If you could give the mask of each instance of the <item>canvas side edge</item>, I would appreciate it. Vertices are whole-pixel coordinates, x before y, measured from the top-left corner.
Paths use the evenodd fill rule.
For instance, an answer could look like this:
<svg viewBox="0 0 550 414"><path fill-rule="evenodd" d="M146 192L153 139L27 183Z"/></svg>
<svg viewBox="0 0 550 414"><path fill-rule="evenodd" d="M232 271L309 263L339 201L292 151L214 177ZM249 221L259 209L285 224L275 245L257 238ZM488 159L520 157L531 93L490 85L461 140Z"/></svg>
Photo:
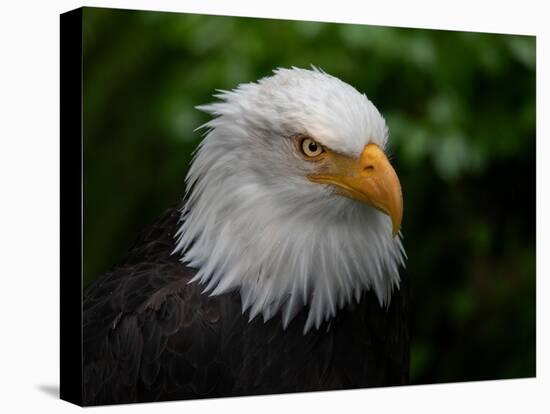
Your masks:
<svg viewBox="0 0 550 414"><path fill-rule="evenodd" d="M83 58L82 29L83 9L79 8L60 15L60 398L81 406L83 399L82 375L83 371L82 334L82 293L83 285L82 262L83 258L82 229L83 212L82 207L82 153L83 147L82 124L82 64Z"/></svg>

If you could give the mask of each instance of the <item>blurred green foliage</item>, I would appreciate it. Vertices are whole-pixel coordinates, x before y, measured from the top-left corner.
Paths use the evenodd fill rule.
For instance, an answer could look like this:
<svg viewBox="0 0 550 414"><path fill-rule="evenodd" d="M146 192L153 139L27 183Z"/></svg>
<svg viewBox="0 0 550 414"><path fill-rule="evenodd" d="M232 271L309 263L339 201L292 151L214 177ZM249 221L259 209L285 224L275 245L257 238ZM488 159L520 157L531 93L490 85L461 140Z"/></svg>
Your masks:
<svg viewBox="0 0 550 414"><path fill-rule="evenodd" d="M387 119L391 136L391 157L402 182L405 204L403 231L409 259L406 273L410 280L412 337L411 381L419 383L535 376L535 41L534 37L335 24L86 8L84 14L84 87L85 283L89 283L116 262L141 230L166 208L177 204L184 192L184 178L192 153L202 136L193 130L208 119L193 107L211 101L215 89L225 89L269 75L274 67L305 66L313 64L366 92Z"/></svg>

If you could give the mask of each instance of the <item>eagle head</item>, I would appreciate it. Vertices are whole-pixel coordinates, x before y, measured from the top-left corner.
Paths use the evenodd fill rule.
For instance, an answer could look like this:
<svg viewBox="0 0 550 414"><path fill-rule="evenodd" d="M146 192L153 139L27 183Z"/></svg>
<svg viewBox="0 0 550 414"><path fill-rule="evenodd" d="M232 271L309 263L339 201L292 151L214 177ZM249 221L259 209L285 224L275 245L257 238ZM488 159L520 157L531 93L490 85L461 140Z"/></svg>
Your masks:
<svg viewBox="0 0 550 414"><path fill-rule="evenodd" d="M187 193L175 249L185 264L198 270L193 281L203 284L205 293L216 295L235 290L240 292L243 311L249 310L250 319L261 314L266 321L281 312L283 328L287 326L300 309L309 307L304 333L334 316L338 309L353 300L359 301L364 290L373 289L382 307L389 302L393 288L399 286L399 266L404 266L405 253L399 238L403 207L400 182L385 153L388 131L384 118L366 96L342 81L315 68L311 69L276 69L273 75L215 95L220 101L197 108L214 116L204 127L207 133L197 150L186 179Z"/></svg>

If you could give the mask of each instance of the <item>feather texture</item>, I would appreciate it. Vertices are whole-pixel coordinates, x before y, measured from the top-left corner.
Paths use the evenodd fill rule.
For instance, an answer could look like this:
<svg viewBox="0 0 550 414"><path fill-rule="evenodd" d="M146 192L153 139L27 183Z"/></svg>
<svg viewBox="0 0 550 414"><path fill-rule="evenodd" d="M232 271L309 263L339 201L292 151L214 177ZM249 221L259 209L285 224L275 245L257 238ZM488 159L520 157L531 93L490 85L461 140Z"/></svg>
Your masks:
<svg viewBox="0 0 550 414"><path fill-rule="evenodd" d="M220 101L200 108L215 116L204 126L208 133L197 149L186 181L188 190L184 204L164 214L144 232L120 263L84 291L83 338L84 367L83 396L85 405L337 389L404 384L408 380L409 342L406 279L400 279L399 266L404 266L405 253L399 237L392 239L390 218L367 205L335 194L329 186L312 183L306 176L315 171L315 163L307 162L297 155L291 136L298 134L308 135L334 151L356 158L365 145L372 142L384 148L388 139L385 121L367 97L341 81L317 69L278 69L273 76L217 95Z"/></svg>
<svg viewBox="0 0 550 414"><path fill-rule="evenodd" d="M84 373L83 382L84 404L89 405L309 391L406 384L408 379L409 337L407 317L406 277L400 291L396 292L388 309L380 309L373 292L363 292L357 305L353 302L343 307L337 315L319 329L303 334L303 327L308 316L308 309L300 306L294 318L283 331L281 319L272 318L266 322L258 317L249 322L249 315L243 315L239 291L213 297L201 294L202 288L196 283L189 283L197 271L181 264L176 256L170 254L174 247L174 230L177 226L180 214L178 210L170 209L145 230L124 258L114 267L84 291L83 335Z"/></svg>
<svg viewBox="0 0 550 414"><path fill-rule="evenodd" d="M183 209L176 250L184 263L199 270L192 280L204 286L205 293L217 295L233 291L240 291L243 311L250 310L250 319L261 314L266 321L281 311L283 326L287 326L301 306L310 305L310 312L304 326L304 333L334 316L339 308L359 298L364 290L373 289L381 306L388 304L393 288L399 286L399 266L404 266L404 250L399 237L392 239L390 218L366 204L334 194L330 186L310 182L306 176L315 171L315 163L305 161L298 156L289 137L299 134L309 135L333 151L357 157L366 144L373 143L385 148L388 136L385 121L373 104L351 86L321 71L292 68L276 70L274 76L216 95L222 101L198 108L216 116L204 126L208 131L196 153L186 181L188 186L187 201Z"/></svg>

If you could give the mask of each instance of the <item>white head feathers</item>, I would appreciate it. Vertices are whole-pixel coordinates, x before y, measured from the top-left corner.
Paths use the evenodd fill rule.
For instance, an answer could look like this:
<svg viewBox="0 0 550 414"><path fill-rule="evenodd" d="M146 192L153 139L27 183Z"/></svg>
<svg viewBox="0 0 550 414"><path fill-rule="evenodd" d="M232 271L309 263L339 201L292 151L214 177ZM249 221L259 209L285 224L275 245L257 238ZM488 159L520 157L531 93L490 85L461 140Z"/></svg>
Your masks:
<svg viewBox="0 0 550 414"><path fill-rule="evenodd" d="M306 176L316 168L314 164L299 157L289 137L299 134L307 135L334 151L356 157L369 142L384 148L387 140L387 129L384 119L366 96L340 80L320 71L294 68L276 70L273 76L216 95L220 102L198 107L216 117L203 126L210 130L199 147L187 177L188 198L183 210L176 250L188 266L199 269L193 281L201 282L209 294L219 294L236 289L240 291L244 311L249 309L251 319L261 313L265 321L281 310L284 327L303 306L309 305L309 313L304 332L330 318L341 307L352 300L358 300L365 289L373 289L381 305L388 304L393 286L399 284L398 265L404 266L404 251L398 236L392 239L390 218L370 206L333 193L324 185L311 182Z"/></svg>

